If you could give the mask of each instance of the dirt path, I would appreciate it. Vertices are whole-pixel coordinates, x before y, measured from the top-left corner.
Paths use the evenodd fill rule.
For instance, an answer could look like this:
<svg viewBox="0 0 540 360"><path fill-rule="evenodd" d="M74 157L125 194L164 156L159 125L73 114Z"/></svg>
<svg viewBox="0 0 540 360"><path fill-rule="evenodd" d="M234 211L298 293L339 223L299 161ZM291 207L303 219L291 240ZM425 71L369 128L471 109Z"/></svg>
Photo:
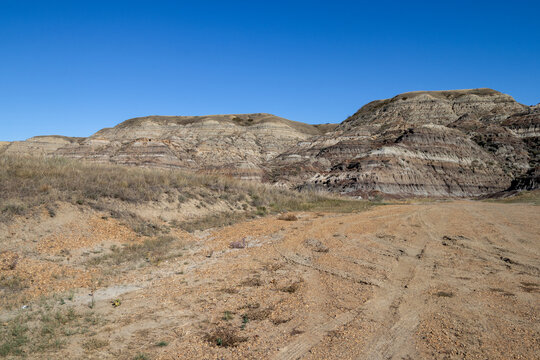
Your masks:
<svg viewBox="0 0 540 360"><path fill-rule="evenodd" d="M137 353L147 354L148 359L476 359L538 358L540 351L540 212L532 205L462 201L383 206L358 214L334 214L300 213L297 221L283 221L271 217L243 223L198 236L196 243L180 257L155 266L123 272L110 290L100 289L96 308L108 321L94 336L113 339L108 346L91 352L81 350L76 338L55 356L132 359ZM246 249L230 249L228 244L246 237L248 245ZM122 300L120 308L111 308L107 293ZM156 347L160 341L168 346ZM84 299L84 293L75 299Z"/></svg>

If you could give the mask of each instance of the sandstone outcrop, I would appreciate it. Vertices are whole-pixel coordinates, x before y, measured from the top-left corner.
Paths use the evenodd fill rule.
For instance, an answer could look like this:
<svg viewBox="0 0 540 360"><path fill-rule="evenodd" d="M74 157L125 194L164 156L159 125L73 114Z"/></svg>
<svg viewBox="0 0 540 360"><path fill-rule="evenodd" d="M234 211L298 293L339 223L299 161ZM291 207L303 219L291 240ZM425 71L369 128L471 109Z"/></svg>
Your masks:
<svg viewBox="0 0 540 360"><path fill-rule="evenodd" d="M490 89L473 89L450 91L423 91L400 94L390 99L374 101L366 105L342 123L332 132L301 143L275 158L270 165L267 180L279 183L291 183L300 188L324 188L354 196L369 197L379 194L389 196L454 196L463 197L476 196L507 190L511 185L533 187L535 182L526 180L538 172L532 171L538 163L538 109L517 103L512 97ZM511 180L525 176L519 184Z"/></svg>
<svg viewBox="0 0 540 360"><path fill-rule="evenodd" d="M15 141L8 143L3 147L3 151L8 154L27 155L52 155L60 148L72 144L76 144L85 138L78 138L54 135L49 135L47 136L36 136L23 141ZM0 151L2 151L1 146Z"/></svg>
<svg viewBox="0 0 540 360"><path fill-rule="evenodd" d="M14 142L0 147L5 153L42 154L121 164L185 169L191 171L215 173L302 189L319 188L353 196L370 197L379 195L400 197L411 196L470 197L496 193L506 190L534 189L538 187L540 170L540 106L526 106L518 103L510 96L491 89L408 92L389 99L374 101L364 106L340 124L309 125L262 113L252 114L195 116L152 116L130 119L112 128L104 128L88 138L72 138L56 136L38 136L23 142Z"/></svg>
<svg viewBox="0 0 540 360"><path fill-rule="evenodd" d="M252 114L196 116L152 116L130 119L112 128L104 128L88 138L78 139L59 137L36 137L23 142L15 142L7 148L7 153L34 153L129 165L182 168L189 170L224 174L246 179L260 179L263 174L262 164L268 161L298 142L332 129L336 125L310 125L292 121L269 114Z"/></svg>

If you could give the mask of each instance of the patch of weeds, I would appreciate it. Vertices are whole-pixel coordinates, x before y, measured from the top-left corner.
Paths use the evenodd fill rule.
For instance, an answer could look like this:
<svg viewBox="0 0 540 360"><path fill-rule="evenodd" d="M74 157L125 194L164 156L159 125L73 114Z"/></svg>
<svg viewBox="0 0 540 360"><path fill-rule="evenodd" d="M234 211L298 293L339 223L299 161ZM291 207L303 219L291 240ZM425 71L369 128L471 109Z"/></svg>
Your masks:
<svg viewBox="0 0 540 360"><path fill-rule="evenodd" d="M256 215L259 216L264 216L268 214L268 209L266 207L262 206L258 206L256 211Z"/></svg>
<svg viewBox="0 0 540 360"><path fill-rule="evenodd" d="M252 277L245 280L241 283L242 286L257 287L261 286L262 284L262 282L260 278L256 277Z"/></svg>
<svg viewBox="0 0 540 360"><path fill-rule="evenodd" d="M46 209L50 217L52 218L56 216L56 210L53 205L48 205L47 204Z"/></svg>
<svg viewBox="0 0 540 360"><path fill-rule="evenodd" d="M242 317L242 324L240 328L243 330L246 326L249 321L249 318L245 313Z"/></svg>
<svg viewBox="0 0 540 360"><path fill-rule="evenodd" d="M31 311L27 310L22 312L17 316L6 322L0 329L0 356L17 355L29 355L42 352L61 349L66 343L67 337L77 334L82 334L88 331L89 326L97 324L94 320L91 325L87 320L89 316L95 318L93 314L86 315L76 312L74 308L67 308L54 309L57 304L53 299L49 301L45 300L41 303L35 305L37 310Z"/></svg>
<svg viewBox="0 0 540 360"><path fill-rule="evenodd" d="M14 203L10 203L3 206L0 212L1 212L3 216L7 217L8 219L14 216L15 215L24 215L26 211L26 208L22 205Z"/></svg>
<svg viewBox="0 0 540 360"><path fill-rule="evenodd" d="M297 282L293 283L280 289L280 291L288 293L295 293L300 287L300 282Z"/></svg>
<svg viewBox="0 0 540 360"><path fill-rule="evenodd" d="M105 255L93 258L88 261L88 265L99 265L103 264L108 265L120 265L125 263L134 262L145 260L152 264L157 264L168 257L166 256L170 248L170 245L177 240L175 237L169 236L159 236L161 237L146 240L142 243L126 245L122 247L111 247L111 253L105 254Z"/></svg>
<svg viewBox="0 0 540 360"><path fill-rule="evenodd" d="M278 216L278 220L291 221L296 221L299 219L294 214L290 213L285 213Z"/></svg>
<svg viewBox="0 0 540 360"><path fill-rule="evenodd" d="M242 316L249 320L258 321L264 320L268 318L271 314L273 311L273 307L268 307L270 308L260 309L261 308L248 309L248 311Z"/></svg>
<svg viewBox="0 0 540 360"><path fill-rule="evenodd" d="M204 338L211 344L215 346L222 347L235 347L239 344L243 342L247 341L248 337L243 337L238 335L236 329L229 327L221 327L214 330L205 334Z"/></svg>
<svg viewBox="0 0 540 360"><path fill-rule="evenodd" d="M168 342L164 341L161 341L155 344L157 345L155 346L160 347L164 347L168 346Z"/></svg>
<svg viewBox="0 0 540 360"><path fill-rule="evenodd" d="M234 294L238 293L238 290L234 288L224 288L220 289L220 291L228 294Z"/></svg>
<svg viewBox="0 0 540 360"><path fill-rule="evenodd" d="M23 323L21 323L20 318L16 318L8 323L7 326L3 326L0 330L0 356L5 357L9 355L23 355L24 353L23 347L29 342L27 335L28 327Z"/></svg>
<svg viewBox="0 0 540 360"><path fill-rule="evenodd" d="M147 355L143 353L140 353L136 355L133 359L134 360L147 360L151 359Z"/></svg>
<svg viewBox="0 0 540 360"><path fill-rule="evenodd" d="M86 350L91 351L102 348L109 345L109 341L107 340L100 339L96 338L92 338L82 343L82 347Z"/></svg>
<svg viewBox="0 0 540 360"><path fill-rule="evenodd" d="M21 291L27 288L26 282L20 277L16 275L2 275L0 278L0 291L10 293L16 293Z"/></svg>
<svg viewBox="0 0 540 360"><path fill-rule="evenodd" d="M453 292L439 291L438 292L434 294L439 297L446 297L450 298L454 296Z"/></svg>
<svg viewBox="0 0 540 360"><path fill-rule="evenodd" d="M227 321L228 321L234 318L234 316L232 312L228 311L224 311L223 315L222 320Z"/></svg>

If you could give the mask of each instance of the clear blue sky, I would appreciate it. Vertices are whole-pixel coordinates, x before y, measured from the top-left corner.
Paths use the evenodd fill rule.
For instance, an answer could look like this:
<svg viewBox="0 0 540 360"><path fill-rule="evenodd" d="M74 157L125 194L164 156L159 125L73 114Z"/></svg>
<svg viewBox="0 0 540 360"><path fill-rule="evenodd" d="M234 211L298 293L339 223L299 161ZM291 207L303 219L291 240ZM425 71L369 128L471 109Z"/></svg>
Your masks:
<svg viewBox="0 0 540 360"><path fill-rule="evenodd" d="M42 134L87 136L104 127L109 127L131 117L150 115L200 115L207 114L265 112L308 123L340 122L367 102L408 91L488 87L510 94L520 102L530 105L540 101L540 1L293 1L139 1L89 0L55 1L0 0L0 140L19 140Z"/></svg>

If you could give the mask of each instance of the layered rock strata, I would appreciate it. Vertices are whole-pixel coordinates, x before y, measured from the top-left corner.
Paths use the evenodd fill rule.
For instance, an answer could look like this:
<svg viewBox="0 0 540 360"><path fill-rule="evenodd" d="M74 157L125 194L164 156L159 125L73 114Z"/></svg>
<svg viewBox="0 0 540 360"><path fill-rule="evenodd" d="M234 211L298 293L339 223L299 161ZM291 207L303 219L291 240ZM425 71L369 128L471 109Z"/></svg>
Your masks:
<svg viewBox="0 0 540 360"><path fill-rule="evenodd" d="M22 154L39 154L129 165L175 168L233 176L244 179L261 180L280 185L303 189L318 188L358 197L372 197L378 195L397 197L416 196L459 197L474 197L507 190L534 189L538 187L540 170L540 106L526 106L518 103L510 96L491 89L472 89L466 90L408 92L389 99L372 101L340 124L310 125L287 120L270 114L213 115L207 116L152 116L130 119L112 128L103 129L88 138L72 138L56 136L35 137L23 142L0 144L0 152Z"/></svg>
<svg viewBox="0 0 540 360"><path fill-rule="evenodd" d="M301 143L275 158L270 165L267 180L279 183L291 183L300 188L324 188L352 196L371 197L378 194L397 197L412 196L471 197L507 190L511 186L523 186L511 181L524 176L529 179L538 161L538 108L519 104L512 97L490 89L466 90L403 93L390 99L371 102L347 119L332 132ZM535 182L524 180L528 188L533 187Z"/></svg>

